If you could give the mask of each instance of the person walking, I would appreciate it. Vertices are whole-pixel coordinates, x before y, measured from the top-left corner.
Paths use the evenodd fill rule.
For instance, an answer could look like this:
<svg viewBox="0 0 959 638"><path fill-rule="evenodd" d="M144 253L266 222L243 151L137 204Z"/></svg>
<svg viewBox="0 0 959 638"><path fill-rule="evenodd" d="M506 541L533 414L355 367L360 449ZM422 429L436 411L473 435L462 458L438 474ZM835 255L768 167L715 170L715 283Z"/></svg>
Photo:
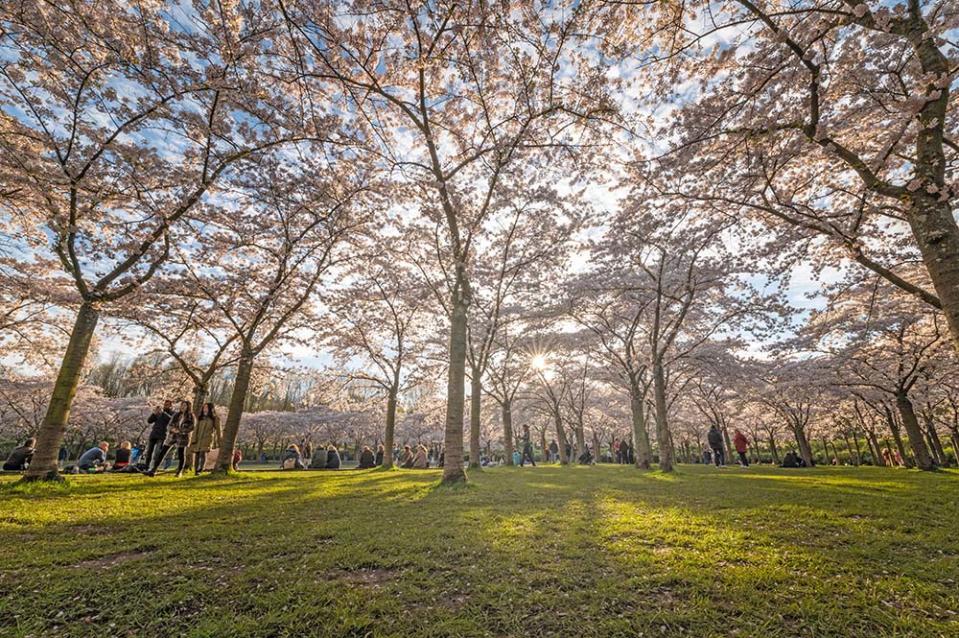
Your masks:
<svg viewBox="0 0 959 638"><path fill-rule="evenodd" d="M734 429L733 443L738 455L741 467L749 467L749 462L746 453L748 449L748 438L738 429Z"/></svg>
<svg viewBox="0 0 959 638"><path fill-rule="evenodd" d="M194 466L195 474L199 475L206 463L207 454L213 449L219 448L222 432L219 418L212 402L208 402L203 404L196 420L196 427L191 448L194 455Z"/></svg>
<svg viewBox="0 0 959 638"><path fill-rule="evenodd" d="M149 469L153 466L152 461L155 454L162 446L167 436L167 432L170 421L173 415L172 401L165 400L162 407L157 406L147 420L147 423L152 425L145 454L140 458L140 464Z"/></svg>
<svg viewBox="0 0 959 638"><path fill-rule="evenodd" d="M534 468L536 465L533 453L533 447L531 441L529 427L524 425L523 430L523 444L522 453L519 465L523 468L528 461Z"/></svg>
<svg viewBox="0 0 959 638"><path fill-rule="evenodd" d="M719 467L725 464L722 435L714 423L710 428L707 434L707 440L712 452L713 459L716 467Z"/></svg>
<svg viewBox="0 0 959 638"><path fill-rule="evenodd" d="M192 407L190 401L181 401L179 411L174 414L169 421L167 437L156 458L150 470L144 474L148 476L155 476L157 470L170 450L175 447L177 456L178 465L175 477L181 477L185 466L185 450L190 444L191 437L196 425L195 418L192 412Z"/></svg>

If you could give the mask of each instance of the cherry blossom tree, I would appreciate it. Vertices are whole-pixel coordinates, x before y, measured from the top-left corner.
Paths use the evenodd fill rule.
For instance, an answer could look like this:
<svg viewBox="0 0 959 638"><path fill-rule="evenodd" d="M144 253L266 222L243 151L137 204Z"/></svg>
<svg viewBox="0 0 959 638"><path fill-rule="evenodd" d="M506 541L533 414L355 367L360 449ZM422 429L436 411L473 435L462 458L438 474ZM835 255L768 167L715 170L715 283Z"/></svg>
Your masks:
<svg viewBox="0 0 959 638"><path fill-rule="evenodd" d="M290 35L282 45L308 85L336 80L342 88L346 111L357 111L382 162L403 178L422 202L423 216L443 231L441 239L450 325L444 482L465 481L462 444L469 314L473 299L470 272L488 216L536 170L547 170L545 149L555 149L551 159L561 158L558 149L578 144L582 120L609 114L610 106L601 91L605 85L602 68L591 63L596 51L580 44L592 14L583 3L549 7L516 2L493 6L482 3L418 3L378 0L372 4L365 2L313 3L278 3Z"/></svg>
<svg viewBox="0 0 959 638"><path fill-rule="evenodd" d="M238 174L232 169L291 138L317 135L287 117L296 113L264 65L269 37L262 11L230 5L209 9L107 2L55 6L42 3L5 4L0 15L6 45L0 75L0 178L4 216L20 227L24 262L41 263L51 287L69 288L76 316L26 481L57 477L56 455L101 311L124 302L159 271L177 240L184 219L210 199L215 185ZM179 11L190 11L189 20L182 20Z"/></svg>

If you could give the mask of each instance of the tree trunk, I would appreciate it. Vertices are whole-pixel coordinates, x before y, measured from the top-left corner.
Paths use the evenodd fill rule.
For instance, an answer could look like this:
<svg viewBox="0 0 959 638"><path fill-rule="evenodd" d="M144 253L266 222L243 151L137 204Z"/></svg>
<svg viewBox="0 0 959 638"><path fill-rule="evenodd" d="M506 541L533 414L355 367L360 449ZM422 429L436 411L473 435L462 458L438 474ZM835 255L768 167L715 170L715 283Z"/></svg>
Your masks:
<svg viewBox="0 0 959 638"><path fill-rule="evenodd" d="M662 362L657 360L653 368L655 415L660 459L659 463L660 471L669 472L673 471L673 449L670 434L668 427L666 393L666 387Z"/></svg>
<svg viewBox="0 0 959 638"><path fill-rule="evenodd" d="M384 438L384 450L382 467L392 468L394 463L393 454L394 446L395 428L397 404L397 394L395 386L389 390L388 398Z"/></svg>
<svg viewBox="0 0 959 638"><path fill-rule="evenodd" d="M247 392L249 388L253 368L254 356L252 352L244 351L240 357L229 406L227 419L224 425L215 473L228 473L232 471L232 460L238 436L240 422L244 409Z"/></svg>
<svg viewBox="0 0 959 638"><path fill-rule="evenodd" d="M943 447L935 427L935 422L931 414L927 413L924 416L927 435L930 443L930 447L934 453L938 464L943 467L948 467L950 464L948 457Z"/></svg>
<svg viewBox="0 0 959 638"><path fill-rule="evenodd" d="M865 434L870 449L870 453L873 458L873 464L877 466L885 466L885 462L882 457L881 452L881 447L877 437L873 432L866 431Z"/></svg>
<svg viewBox="0 0 959 638"><path fill-rule="evenodd" d="M501 404L505 456L506 454L505 462L507 466L513 466L513 430L512 425L511 402L507 399Z"/></svg>
<svg viewBox="0 0 959 638"><path fill-rule="evenodd" d="M76 393L99 317L99 311L92 303L84 302L79 308L66 350L56 379L46 413L37 435L37 440L33 459L22 480L26 482L41 480L58 480L58 453L69 418L71 406Z"/></svg>
<svg viewBox="0 0 959 638"><path fill-rule="evenodd" d="M769 437L769 443L772 462L779 466L780 462L780 459L774 436L770 432Z"/></svg>
<svg viewBox="0 0 959 638"><path fill-rule="evenodd" d="M900 426L896 420L892 412L886 404L884 408L887 423L904 465L908 468L912 466L911 461L906 451L901 437Z"/></svg>
<svg viewBox="0 0 959 638"><path fill-rule="evenodd" d="M803 459L808 467L814 466L814 460L810 444L805 432L804 425L796 424L796 426L792 429L799 449L800 455Z"/></svg>
<svg viewBox="0 0 959 638"><path fill-rule="evenodd" d="M905 392L899 392L896 397L896 404L913 451L917 467L927 471L936 469L935 463L930 455L927 447L912 404Z"/></svg>
<svg viewBox="0 0 959 638"><path fill-rule="evenodd" d="M469 469L480 469L480 465L481 443L480 439L481 427L480 421L481 415L481 405L482 385L480 375L476 368L471 369L470 390L470 435L469 446L470 452Z"/></svg>
<svg viewBox="0 0 959 638"><path fill-rule="evenodd" d="M451 318L447 396L447 408L445 430L443 483L454 483L466 481L467 477L463 465L463 413L465 397L464 391L467 341L467 304L454 293Z"/></svg>
<svg viewBox="0 0 959 638"><path fill-rule="evenodd" d="M633 386L630 393L630 405L631 409L633 430L635 466L640 469L649 469L651 465L652 457L648 441L648 434L646 429L644 407L641 393L637 387Z"/></svg>
<svg viewBox="0 0 959 638"><path fill-rule="evenodd" d="M558 406L553 409L554 424L556 429L559 449L560 465L569 465L569 458L566 452L567 443L568 443L562 421L562 416Z"/></svg>
<svg viewBox="0 0 959 638"><path fill-rule="evenodd" d="M910 196L907 218L921 253L923 261L939 299L950 330L953 346L959 353L959 230L949 202L943 201L935 194L929 194L920 189ZM932 161L939 162L939 171L945 166L941 157ZM930 134L930 130L920 127L920 135ZM932 183L932 176L924 176ZM943 88L940 92L945 93L949 89Z"/></svg>

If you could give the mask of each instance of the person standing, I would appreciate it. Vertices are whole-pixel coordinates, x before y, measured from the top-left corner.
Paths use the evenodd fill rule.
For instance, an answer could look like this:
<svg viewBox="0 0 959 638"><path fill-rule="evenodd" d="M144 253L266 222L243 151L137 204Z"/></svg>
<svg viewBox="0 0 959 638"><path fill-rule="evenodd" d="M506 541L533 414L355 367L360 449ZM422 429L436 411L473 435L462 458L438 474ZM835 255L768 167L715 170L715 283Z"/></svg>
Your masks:
<svg viewBox="0 0 959 638"><path fill-rule="evenodd" d="M147 420L148 424L152 425L145 454L141 458L140 463L148 469L152 467L152 463L153 457L162 446L167 436L168 427L173 414L172 401L165 400L162 407L157 406Z"/></svg>
<svg viewBox="0 0 959 638"><path fill-rule="evenodd" d="M557 443L554 438L549 445L549 462L555 462L558 460L559 448Z"/></svg>
<svg viewBox="0 0 959 638"><path fill-rule="evenodd" d="M522 454L519 462L520 467L524 467L527 461L533 466L536 466L533 454L533 447L531 441L530 433L528 425L523 425L523 439Z"/></svg>
<svg viewBox="0 0 959 638"><path fill-rule="evenodd" d="M749 467L749 462L746 453L748 449L748 438L738 429L734 429L733 443L739 457L741 467Z"/></svg>
<svg viewBox="0 0 959 638"><path fill-rule="evenodd" d="M178 465L175 477L182 477L185 461L185 450L190 444L190 440L195 427L195 420L190 401L181 401L179 411L174 414L169 421L167 438L156 457L152 467L145 475L155 476L157 470L169 451L175 447L176 449Z"/></svg>
<svg viewBox="0 0 959 638"><path fill-rule="evenodd" d="M620 443L619 451L620 455L620 464L629 464L631 451L629 443L625 438Z"/></svg>
<svg viewBox="0 0 959 638"><path fill-rule="evenodd" d="M221 425L213 403L208 401L202 405L200 413L196 420L196 427L193 439L192 449L194 453L194 464L195 474L199 475L206 463L207 454L213 449L219 448L222 435Z"/></svg>
<svg viewBox="0 0 959 638"><path fill-rule="evenodd" d="M712 452L713 459L716 467L718 467L725 464L722 435L714 423L710 428L707 435L707 440Z"/></svg>

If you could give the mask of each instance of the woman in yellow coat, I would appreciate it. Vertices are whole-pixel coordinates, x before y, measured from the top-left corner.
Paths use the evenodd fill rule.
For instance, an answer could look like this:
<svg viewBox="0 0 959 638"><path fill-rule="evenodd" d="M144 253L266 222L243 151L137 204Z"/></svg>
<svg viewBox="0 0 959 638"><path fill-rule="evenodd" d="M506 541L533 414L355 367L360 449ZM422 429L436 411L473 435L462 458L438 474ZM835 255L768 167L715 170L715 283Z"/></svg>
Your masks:
<svg viewBox="0 0 959 638"><path fill-rule="evenodd" d="M199 474L203 469L206 462L207 453L213 449L219 448L222 434L220 422L213 403L208 402L204 404L197 419L193 442L195 474Z"/></svg>

